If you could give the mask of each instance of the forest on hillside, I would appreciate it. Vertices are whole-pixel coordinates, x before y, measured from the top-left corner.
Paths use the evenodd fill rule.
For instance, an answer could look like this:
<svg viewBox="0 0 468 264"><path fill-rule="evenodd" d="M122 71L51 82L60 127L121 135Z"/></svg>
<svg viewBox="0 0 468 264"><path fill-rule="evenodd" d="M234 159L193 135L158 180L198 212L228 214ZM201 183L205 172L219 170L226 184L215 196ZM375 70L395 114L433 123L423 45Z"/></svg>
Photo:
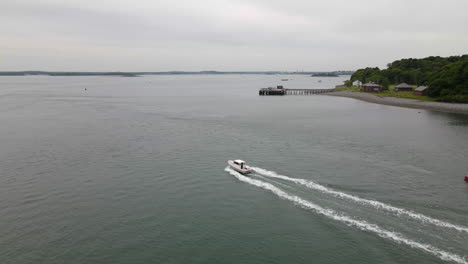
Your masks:
<svg viewBox="0 0 468 264"><path fill-rule="evenodd" d="M348 85L357 80L364 83L369 82L377 83L387 88L391 84L398 84L403 82L414 85L424 85L429 86L428 91L428 96L435 98L440 101L457 102L468 103L468 53L467 55L444 57L435 56L419 59L410 58L398 60L388 64L387 69L371 68L358 69L351 77Z"/></svg>

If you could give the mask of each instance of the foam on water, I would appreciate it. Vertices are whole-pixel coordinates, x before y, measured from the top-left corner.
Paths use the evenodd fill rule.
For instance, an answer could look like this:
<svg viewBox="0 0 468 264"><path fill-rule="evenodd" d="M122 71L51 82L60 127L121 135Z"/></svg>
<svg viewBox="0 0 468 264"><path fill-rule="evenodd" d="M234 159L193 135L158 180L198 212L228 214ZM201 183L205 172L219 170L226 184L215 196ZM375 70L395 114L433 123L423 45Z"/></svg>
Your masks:
<svg viewBox="0 0 468 264"><path fill-rule="evenodd" d="M407 238L398 233L386 230L374 224L369 223L363 220L356 220L346 215L337 212L331 209L322 207L295 195L289 194L277 187L269 183L260 180L254 179L244 176L228 167L224 169L239 180L257 187L270 191L279 197L283 199L291 201L295 204L300 206L305 209L311 210L321 215L359 229L365 231L374 233L383 238L391 240L398 243L407 245L433 255L445 261L450 261L462 264L468 264L464 257L440 249L431 245L417 242Z"/></svg>
<svg viewBox="0 0 468 264"><path fill-rule="evenodd" d="M456 230L460 232L464 232L468 233L468 227L458 225L437 219L418 213L405 209L397 207L377 201L363 198L338 191L332 189L316 183L310 180L289 177L284 175L280 175L273 171L269 171L258 167L252 167L256 172L264 176L281 179L305 186L311 189L317 190L323 193L330 194L336 197L353 201L361 204L373 206L375 208L385 210L394 213L398 215L403 215L420 221L425 223L429 223L440 227L449 228Z"/></svg>

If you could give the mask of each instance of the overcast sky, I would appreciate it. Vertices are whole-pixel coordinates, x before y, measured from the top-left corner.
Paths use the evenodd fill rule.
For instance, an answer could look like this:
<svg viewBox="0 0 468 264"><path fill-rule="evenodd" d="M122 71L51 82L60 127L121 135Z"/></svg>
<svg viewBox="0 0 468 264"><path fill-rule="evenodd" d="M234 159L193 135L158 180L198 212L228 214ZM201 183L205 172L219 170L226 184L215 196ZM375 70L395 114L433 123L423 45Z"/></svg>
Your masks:
<svg viewBox="0 0 468 264"><path fill-rule="evenodd" d="M401 58L414 57L459 55L468 53L468 0L328 0L324 1L304 0L71 0L0 0L0 70L132 71L205 70L303 70L308 71L353 70L361 67L374 66L384 67L388 63Z"/></svg>

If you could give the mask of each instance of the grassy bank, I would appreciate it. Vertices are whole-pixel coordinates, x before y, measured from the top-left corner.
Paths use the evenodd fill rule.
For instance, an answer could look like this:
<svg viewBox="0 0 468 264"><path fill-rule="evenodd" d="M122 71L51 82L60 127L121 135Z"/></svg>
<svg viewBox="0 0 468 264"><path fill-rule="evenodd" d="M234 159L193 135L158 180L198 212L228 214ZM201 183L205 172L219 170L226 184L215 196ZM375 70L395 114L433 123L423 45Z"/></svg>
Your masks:
<svg viewBox="0 0 468 264"><path fill-rule="evenodd" d="M395 85L389 85L389 90L377 93L370 93L378 96L391 97L402 98L418 100L427 101L435 101L438 99L425 96L420 96L416 95L411 91L394 92ZM361 92L360 88L357 86L350 86L352 87L340 88L336 89L339 91L354 92Z"/></svg>
<svg viewBox="0 0 468 264"><path fill-rule="evenodd" d="M352 87L347 87L337 88L336 90L340 91L353 92L360 92L360 88L357 86L350 86Z"/></svg>

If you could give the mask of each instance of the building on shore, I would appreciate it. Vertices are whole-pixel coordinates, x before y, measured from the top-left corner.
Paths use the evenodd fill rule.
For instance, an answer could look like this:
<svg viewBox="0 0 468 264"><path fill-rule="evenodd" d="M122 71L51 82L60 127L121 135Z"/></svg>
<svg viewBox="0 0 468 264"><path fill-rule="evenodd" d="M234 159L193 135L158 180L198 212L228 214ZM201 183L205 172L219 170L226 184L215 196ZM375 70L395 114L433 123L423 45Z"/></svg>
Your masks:
<svg viewBox="0 0 468 264"><path fill-rule="evenodd" d="M427 95L427 91L428 87L426 86L420 86L415 89L414 90L414 95L418 95L420 96Z"/></svg>
<svg viewBox="0 0 468 264"><path fill-rule="evenodd" d="M357 80L352 83L353 86L358 86L359 88L362 84L363 83L359 80Z"/></svg>
<svg viewBox="0 0 468 264"><path fill-rule="evenodd" d="M400 84L396 86L395 86L394 90L395 92L406 91L413 91L413 87L410 85L406 83L402 83Z"/></svg>
<svg viewBox="0 0 468 264"><path fill-rule="evenodd" d="M364 84L361 86L361 90L365 92L381 92L383 90L381 85L373 83L374 82L371 82Z"/></svg>

